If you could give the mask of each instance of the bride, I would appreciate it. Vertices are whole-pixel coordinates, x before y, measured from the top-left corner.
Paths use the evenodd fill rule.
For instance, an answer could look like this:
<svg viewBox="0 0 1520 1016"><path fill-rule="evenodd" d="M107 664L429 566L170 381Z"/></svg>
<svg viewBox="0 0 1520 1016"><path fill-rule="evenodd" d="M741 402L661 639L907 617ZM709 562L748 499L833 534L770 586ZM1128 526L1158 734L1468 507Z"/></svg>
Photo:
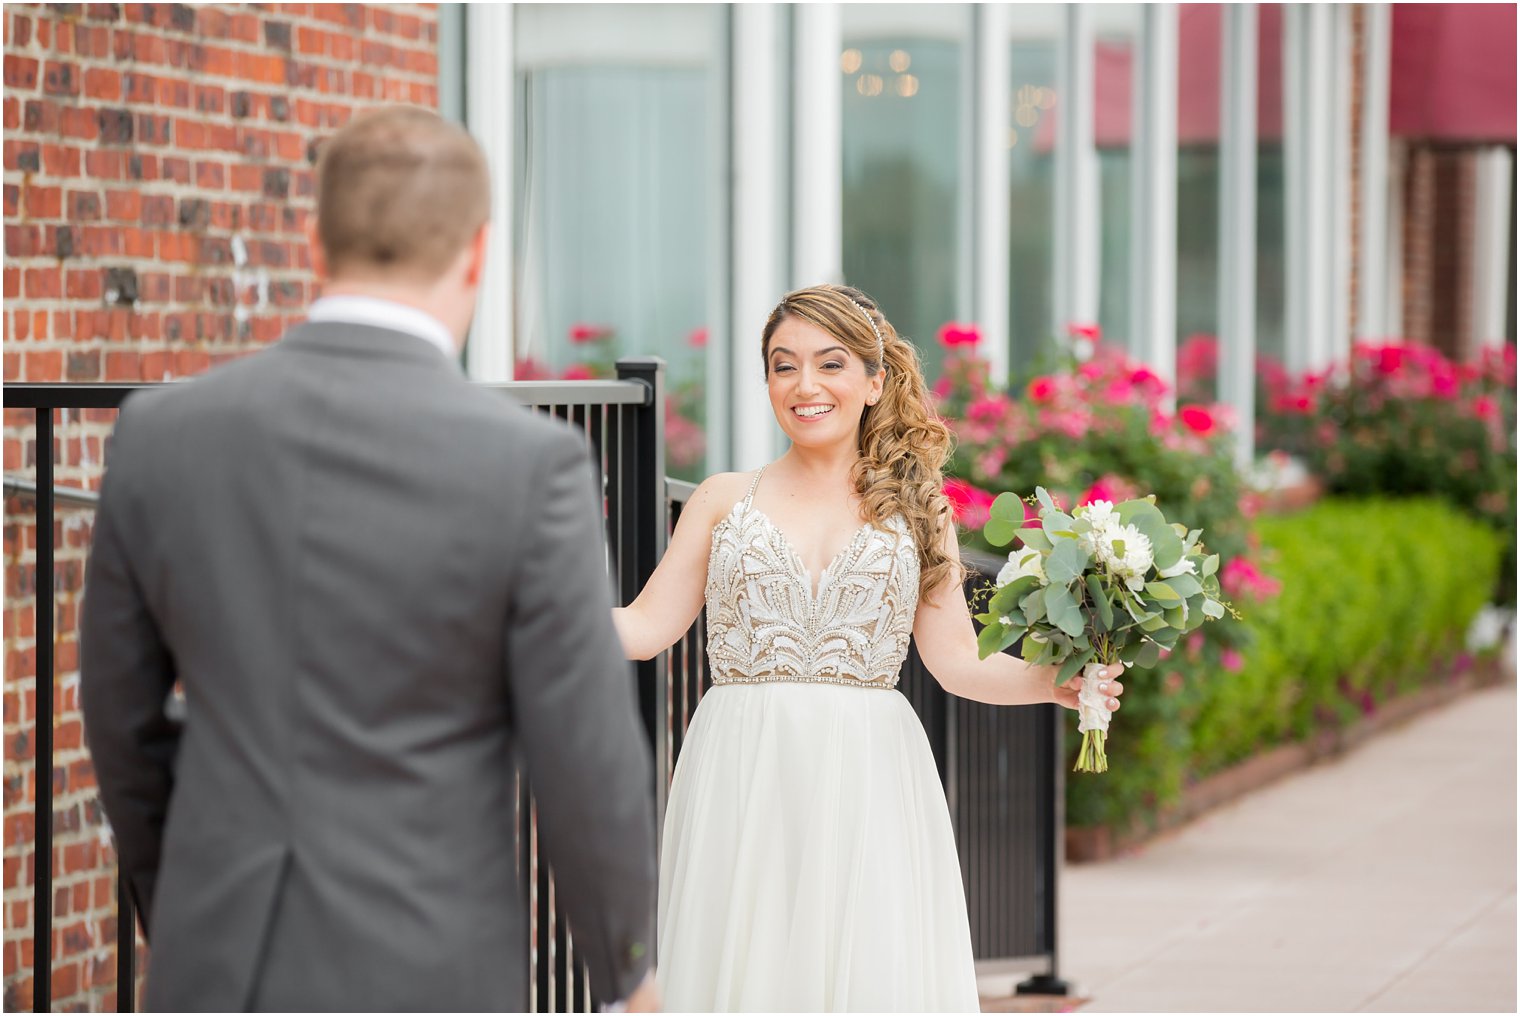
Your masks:
<svg viewBox="0 0 1520 1016"><path fill-rule="evenodd" d="M775 462L751 474L717 474L700 485L683 512L666 554L633 605L613 611L628 656L647 660L679 639L706 604L712 688L699 702L674 774L664 824L659 886L658 981L665 1006L674 1011L791 1010L978 1010L966 904L947 805L924 731L906 698L893 690L912 635L927 668L948 692L991 704L1059 703L1074 709L1081 678L1056 688L1054 668L1033 667L1007 654L980 660L962 585L956 533L941 485L951 435L931 410L916 352L862 292L827 284L788 294L765 322L761 349L772 408L792 447ZM1117 709L1121 682L1106 679L1109 709Z"/></svg>

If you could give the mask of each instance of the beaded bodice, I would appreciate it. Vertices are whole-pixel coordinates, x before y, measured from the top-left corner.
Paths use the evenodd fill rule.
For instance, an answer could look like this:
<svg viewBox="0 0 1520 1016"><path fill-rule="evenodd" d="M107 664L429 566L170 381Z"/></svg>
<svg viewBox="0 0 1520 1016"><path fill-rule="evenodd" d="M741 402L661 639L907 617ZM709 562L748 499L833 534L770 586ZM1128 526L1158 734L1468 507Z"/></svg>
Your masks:
<svg viewBox="0 0 1520 1016"><path fill-rule="evenodd" d="M714 684L778 681L839 683L893 689L907 651L918 599L919 561L913 535L899 515L882 527L863 524L819 577L816 591L801 559L778 528L751 503L763 469L757 473L745 498L713 528L705 591L709 661Z"/></svg>

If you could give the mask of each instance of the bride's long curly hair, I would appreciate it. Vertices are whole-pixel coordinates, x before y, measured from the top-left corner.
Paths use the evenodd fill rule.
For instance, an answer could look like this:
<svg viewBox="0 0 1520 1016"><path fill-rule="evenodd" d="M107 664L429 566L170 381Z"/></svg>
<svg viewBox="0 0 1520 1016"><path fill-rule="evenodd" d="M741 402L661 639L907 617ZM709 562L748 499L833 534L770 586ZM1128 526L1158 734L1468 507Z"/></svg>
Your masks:
<svg viewBox="0 0 1520 1016"><path fill-rule="evenodd" d="M961 576L961 563L945 554L944 529L952 523L952 509L943 491L943 469L952 449L952 434L934 412L916 348L896 331L871 298L853 287L825 284L787 293L765 322L761 352L768 375L768 352L774 332L787 317L796 317L823 329L860 357L869 376L886 369L881 399L864 409L858 432L859 457L851 469L851 480L861 498L867 521L879 525L900 512L914 535L920 559L920 595L926 597L950 576Z"/></svg>

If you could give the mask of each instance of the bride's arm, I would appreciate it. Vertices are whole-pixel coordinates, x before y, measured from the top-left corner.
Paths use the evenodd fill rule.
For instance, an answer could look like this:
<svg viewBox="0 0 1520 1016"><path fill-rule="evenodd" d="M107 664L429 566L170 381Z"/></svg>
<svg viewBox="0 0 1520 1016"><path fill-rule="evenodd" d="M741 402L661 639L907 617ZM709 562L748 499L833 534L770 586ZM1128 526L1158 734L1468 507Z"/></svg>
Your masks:
<svg viewBox="0 0 1520 1016"><path fill-rule="evenodd" d="M719 474L704 481L693 494L682 511L667 549L652 575L632 604L611 612L626 655L629 659L647 660L669 647L691 627L702 609L712 528L733 500L725 504L724 499L733 485L732 474Z"/></svg>
<svg viewBox="0 0 1520 1016"><path fill-rule="evenodd" d="M1078 676L1059 688L1055 687L1056 666L1035 667L1013 656L1001 653L979 660L977 638L957 571L943 581L929 596L920 598L913 634L925 666L946 691L962 697L996 705L1019 705L1054 701L1075 710L1082 679ZM953 525L945 528L945 552L958 561L960 552ZM1110 679L1108 693L1114 710L1124 689L1118 680ZM1108 669L1115 679L1123 669L1118 664Z"/></svg>

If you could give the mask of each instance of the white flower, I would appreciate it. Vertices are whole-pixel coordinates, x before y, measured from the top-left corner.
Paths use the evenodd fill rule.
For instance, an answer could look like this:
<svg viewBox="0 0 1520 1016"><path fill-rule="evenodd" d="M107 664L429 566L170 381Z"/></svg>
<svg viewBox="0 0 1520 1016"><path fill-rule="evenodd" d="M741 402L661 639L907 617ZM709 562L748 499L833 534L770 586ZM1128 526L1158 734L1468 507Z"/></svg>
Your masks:
<svg viewBox="0 0 1520 1016"><path fill-rule="evenodd" d="M1006 615L1001 615L999 618L999 623L1006 627L1012 626L1012 618Z"/></svg>
<svg viewBox="0 0 1520 1016"><path fill-rule="evenodd" d="M1119 524L1119 519L1112 503L1104 500L1094 500L1088 504L1077 508L1074 515L1085 519L1091 523L1095 530L1102 530Z"/></svg>
<svg viewBox="0 0 1520 1016"><path fill-rule="evenodd" d="M1009 553L1008 562L1000 571L996 580L997 586L1002 587L1008 585L1022 577L1035 576L1041 584L1046 584L1046 577L1043 568L1042 553L1029 547Z"/></svg>
<svg viewBox="0 0 1520 1016"><path fill-rule="evenodd" d="M1120 526L1116 522L1097 533L1095 541L1095 555L1101 563L1107 566L1111 573L1122 579L1131 590L1138 591L1144 589L1144 576L1153 563L1153 550L1150 540L1133 525ZM1115 546L1116 541L1123 544L1124 553L1120 557Z"/></svg>
<svg viewBox="0 0 1520 1016"><path fill-rule="evenodd" d="M1159 570L1158 573L1161 578L1172 578L1184 574L1196 574L1197 569L1196 562L1191 558L1184 556L1175 564L1168 568Z"/></svg>

